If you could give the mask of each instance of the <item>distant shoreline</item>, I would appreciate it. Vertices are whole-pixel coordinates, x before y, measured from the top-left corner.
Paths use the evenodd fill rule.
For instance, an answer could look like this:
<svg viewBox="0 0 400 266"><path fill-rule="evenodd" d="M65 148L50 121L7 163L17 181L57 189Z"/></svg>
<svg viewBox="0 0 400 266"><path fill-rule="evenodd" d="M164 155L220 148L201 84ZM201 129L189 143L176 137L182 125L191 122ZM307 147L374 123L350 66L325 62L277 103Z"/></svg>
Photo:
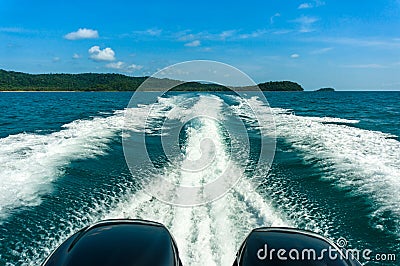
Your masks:
<svg viewBox="0 0 400 266"><path fill-rule="evenodd" d="M32 93L39 93L43 92L50 93L54 92L57 93L65 92L69 93L86 92L84 93L103 92L130 92L134 93L135 92L139 92L136 90L132 90L130 91L126 90L122 91L114 90L90 91L84 90L86 91L74 90L65 91L63 90L0 90L0 93L10 93L14 92L25 93L27 92ZM181 90L177 90L172 89L167 91L180 92L229 92L234 90L215 91L217 90L184 90L186 91ZM312 91L264 91L267 92L314 92ZM235 91L246 92L255 92L260 90L237 90ZM164 90L148 90L146 91L139 91L141 92L161 92Z"/></svg>
<svg viewBox="0 0 400 266"><path fill-rule="evenodd" d="M33 91L27 90L6 90L8 91L4 90L0 90L0 93L3 92L7 93L12 92L22 92L20 93L29 92L49 92L47 93L54 92L72 92L70 93L77 92L84 92L82 91L48 91L50 90L42 91L35 91L31 90ZM86 91L89 92L91 91Z"/></svg>
<svg viewBox="0 0 400 266"><path fill-rule="evenodd" d="M76 90L72 91L54 90L51 91L49 90L0 90L0 93L55 93L90 93L109 92L118 93L122 92L129 93L127 92L133 93L137 92L136 90L128 91L107 90L99 91L82 91ZM358 90L351 90L347 91L343 90L344 91L334 91L337 92L400 92L400 91L394 90L362 90L364 91ZM300 92L313 93L315 92L322 93L315 90L306 90L302 91L262 91L265 92L279 93L292 92L296 92L294 93ZM187 91L175 90L171 90L169 91L178 92L229 92L229 90L223 91L204 91L206 90L200 91ZM258 90L239 90L242 92L249 92L256 91ZM152 90L150 91L144 91L147 92L161 92L161 90Z"/></svg>
<svg viewBox="0 0 400 266"><path fill-rule="evenodd" d="M118 74L104 73L106 74L93 73L71 74L31 74L20 72L8 71L0 69L0 91L24 91L28 92L35 91L61 91L65 92L78 91L136 91L145 81L148 88L154 88L145 91L162 91L166 88L173 88L172 91L230 91L229 87L224 85L195 82L187 82L165 78L143 77L135 77ZM238 91L304 91L301 85L295 82L294 81L270 81L247 86L230 86Z"/></svg>
<svg viewBox="0 0 400 266"><path fill-rule="evenodd" d="M0 88L0 93L3 92L39 92L72 92L70 93L79 92L89 92L87 93L96 92L136 92L139 90L1 90ZM199 90L190 89L186 90L179 90L171 89L167 91L180 92L228 92L232 91L241 92L253 92L257 91L270 92L314 92L312 91L304 91L306 90L300 91L282 91L284 90L278 91L280 90L273 91L269 90L245 89L237 88L239 89L231 90ZM160 92L165 90L161 90L155 89L154 90L150 90L140 91L143 92Z"/></svg>

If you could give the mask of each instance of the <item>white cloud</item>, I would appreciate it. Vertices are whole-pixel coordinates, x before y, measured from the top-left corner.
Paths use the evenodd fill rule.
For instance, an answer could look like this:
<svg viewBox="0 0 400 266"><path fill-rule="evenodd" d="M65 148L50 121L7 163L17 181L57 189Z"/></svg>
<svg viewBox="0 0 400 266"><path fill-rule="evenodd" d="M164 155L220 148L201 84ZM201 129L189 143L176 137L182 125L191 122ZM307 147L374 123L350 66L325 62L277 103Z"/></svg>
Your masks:
<svg viewBox="0 0 400 266"><path fill-rule="evenodd" d="M304 24L311 24L316 22L317 20L318 22L318 18L306 16L302 16L298 18L293 21L299 23Z"/></svg>
<svg viewBox="0 0 400 266"><path fill-rule="evenodd" d="M268 32L264 29L258 29L252 32L243 32L243 33L239 30L227 30L217 33L202 32L192 33L188 30L179 32L171 36L175 39L179 41L186 42L184 46L192 47L196 47L201 45L201 40L215 41L234 40L242 39L255 38L259 37Z"/></svg>
<svg viewBox="0 0 400 266"><path fill-rule="evenodd" d="M199 32L195 33L191 33L191 31L189 30L185 30L171 35L171 37L178 40L179 41L187 42L191 41L195 44L198 42L196 41L205 40L218 41L225 40L229 38L233 38L236 36L237 30L226 30L219 33Z"/></svg>
<svg viewBox="0 0 400 266"><path fill-rule="evenodd" d="M317 0L313 1L315 2L315 6L317 7L326 5L325 4L325 2L323 1Z"/></svg>
<svg viewBox="0 0 400 266"><path fill-rule="evenodd" d="M88 29L84 28L79 28L77 31L73 32L71 32L65 35L64 38L69 40L88 39L94 39L99 37L98 32L97 30Z"/></svg>
<svg viewBox="0 0 400 266"><path fill-rule="evenodd" d="M60 61L62 59L59 57L53 57L53 60L51 60L55 63Z"/></svg>
<svg viewBox="0 0 400 266"><path fill-rule="evenodd" d="M332 50L334 48L330 47L325 47L327 48L323 48L315 50L310 52L312 54L322 54Z"/></svg>
<svg viewBox="0 0 400 266"><path fill-rule="evenodd" d="M132 64L128 66L125 68L128 70L134 71L135 70L139 70L143 68L143 66L139 65Z"/></svg>
<svg viewBox="0 0 400 266"><path fill-rule="evenodd" d="M185 46L190 47L197 47L201 45L201 42L199 40L195 40L191 42L185 44Z"/></svg>
<svg viewBox="0 0 400 266"><path fill-rule="evenodd" d="M292 54L290 57L295 59L300 57L300 55L295 53L296 54Z"/></svg>
<svg viewBox="0 0 400 266"><path fill-rule="evenodd" d="M254 38L261 37L259 36L263 35L268 31L264 30L259 30L249 33L247 33L239 35L239 39L243 39Z"/></svg>
<svg viewBox="0 0 400 266"><path fill-rule="evenodd" d="M171 39L176 40L181 42L185 42L184 46L193 47L201 46L203 41L208 40L206 41L211 41L215 42L216 41L235 40L253 38L257 38L269 32L265 29L258 29L251 32L242 32L241 30L237 30L233 29L234 30L227 30L215 33L211 33L206 31L200 32L192 32L189 30L181 31L176 33L168 34L164 35Z"/></svg>
<svg viewBox="0 0 400 266"><path fill-rule="evenodd" d="M131 73L137 70L141 70L143 67L144 66L133 64L128 65L124 62L120 61L116 62L114 62L106 64L106 67L109 68L125 72Z"/></svg>
<svg viewBox="0 0 400 266"><path fill-rule="evenodd" d="M229 37L233 36L236 32L236 30L228 30L221 32L219 35L219 37L223 40L224 40Z"/></svg>
<svg viewBox="0 0 400 266"><path fill-rule="evenodd" d="M308 9L313 7L313 4L309 3L303 3L299 5L298 8L299 9Z"/></svg>
<svg viewBox="0 0 400 266"><path fill-rule="evenodd" d="M150 29L138 31L133 31L133 34L137 35L141 35L156 36L160 36L162 32L162 30L160 30L162 29L152 28Z"/></svg>
<svg viewBox="0 0 400 266"><path fill-rule="evenodd" d="M270 24L272 24L276 21L274 21L276 17L280 17L282 15L279 13L275 13L274 15L270 17Z"/></svg>
<svg viewBox="0 0 400 266"><path fill-rule="evenodd" d="M306 38L302 40L315 43L316 42L322 43L320 42L331 44L329 45L336 44L344 45L348 46L371 47L377 47L387 49L391 48L394 49L399 49L400 47L400 43L396 42L391 39L373 38L375 39L367 38L360 38L340 37L317 37L312 38Z"/></svg>
<svg viewBox="0 0 400 266"><path fill-rule="evenodd" d="M106 65L107 68L118 69L118 70L122 69L125 64L123 63L125 62L119 61L117 62L115 62L107 64Z"/></svg>
<svg viewBox="0 0 400 266"><path fill-rule="evenodd" d="M165 78L175 79L179 80L182 79L183 76L187 76L191 74L191 72L189 71L184 70L180 68L167 68L158 73L159 74L161 75L158 77Z"/></svg>
<svg viewBox="0 0 400 266"><path fill-rule="evenodd" d="M74 59L78 59L82 57L78 54L76 53L74 53L72 57Z"/></svg>
<svg viewBox="0 0 400 266"><path fill-rule="evenodd" d="M291 30L278 30L271 33L279 35L291 33L293 31Z"/></svg>
<svg viewBox="0 0 400 266"><path fill-rule="evenodd" d="M159 36L161 34L162 30L158 29L150 29L146 30L146 33L151 36Z"/></svg>
<svg viewBox="0 0 400 266"><path fill-rule="evenodd" d="M325 5L325 2L323 1L318 0L314 0L313 3L307 2L303 3L298 6L298 9L308 9L321 6Z"/></svg>
<svg viewBox="0 0 400 266"><path fill-rule="evenodd" d="M114 61L115 59L115 53L112 49L108 47L102 50L101 50L99 46L92 46L88 51L90 55L90 58L94 60L95 61Z"/></svg>
<svg viewBox="0 0 400 266"><path fill-rule="evenodd" d="M302 16L294 20L291 21L297 23L301 26L300 27L299 32L310 32L315 30L312 27L313 24L319 20L319 19L315 17L306 16Z"/></svg>
<svg viewBox="0 0 400 266"><path fill-rule="evenodd" d="M25 31L27 31L22 28L16 27L2 27L1 29L0 27L0 32L11 33L21 33Z"/></svg>
<svg viewBox="0 0 400 266"><path fill-rule="evenodd" d="M189 31L183 31L176 33L178 41L189 41L195 39L195 38L200 36L202 34L200 33L195 34L197 35L190 33L187 32Z"/></svg>

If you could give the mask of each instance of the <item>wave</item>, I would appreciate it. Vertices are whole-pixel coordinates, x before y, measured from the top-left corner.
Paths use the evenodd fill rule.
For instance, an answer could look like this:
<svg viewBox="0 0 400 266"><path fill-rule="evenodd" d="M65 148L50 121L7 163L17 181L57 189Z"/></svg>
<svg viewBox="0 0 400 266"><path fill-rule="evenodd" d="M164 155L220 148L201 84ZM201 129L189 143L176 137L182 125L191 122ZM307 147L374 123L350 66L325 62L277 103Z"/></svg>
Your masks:
<svg viewBox="0 0 400 266"><path fill-rule="evenodd" d="M253 186L250 181L243 178L234 188L216 201L201 206L191 207L181 207L166 204L149 195L143 190L135 190L129 191L124 195L112 195L110 199L102 199L92 207L76 211L81 218L72 223L64 220L60 222L65 224L63 235L56 231L42 236L37 249L33 252L34 256L20 261L29 265L37 264L48 252L56 247L67 235L94 221L109 218L142 218L161 222L169 228L177 241L183 263L190 265L231 265L239 246L250 230L261 225L270 226L294 226L293 222L283 213L273 207L273 204L255 192ZM198 186L210 182L224 170L231 161L236 169L230 173L238 175L241 171L241 165L234 161L226 148L225 140L217 121L200 115L194 123L190 123L186 130L187 138L182 151L185 156L179 161L171 160L171 164L167 166L162 176L156 177L192 186ZM182 115L173 118L186 120L193 114L198 114L203 107L214 106L205 111L214 117L223 114L223 106L221 100L212 96L202 96L184 111L176 112ZM206 161L211 159L211 164L194 172L182 170L192 167L193 159L202 158L202 154L208 155L213 154L217 156L205 157ZM199 145L207 138L212 138L214 145ZM166 108L161 115L168 116L168 112ZM117 202L109 206L108 202ZM196 197L204 197L201 193ZM143 106L139 108L149 108ZM172 196L173 191L169 191Z"/></svg>
<svg viewBox="0 0 400 266"><path fill-rule="evenodd" d="M107 149L107 145L112 139L115 134L120 131L123 121L123 117L120 113L116 115L104 118L94 118L90 120L77 120L62 126L62 130L46 135L24 133L13 135L0 139L0 163L2 166L0 169L0 218L5 218L11 209L23 206L34 206L40 204L42 196L51 191L51 183L59 177L63 175L65 167L72 161L76 160L96 157L105 153Z"/></svg>
<svg viewBox="0 0 400 266"><path fill-rule="evenodd" d="M123 128L135 131L147 131L151 133L157 130L146 125L147 121L152 121L163 116L169 108L185 98L176 96L168 98L158 98L157 102L151 105L139 105L134 107L116 111L107 117L95 117L91 119L76 120L70 123L63 125L61 130L47 135L31 133L21 133L0 139L0 182L0 220L5 220L12 210L21 207L36 206L41 203L42 196L52 192L52 182L63 176L65 168L73 161L92 158L104 155L109 148L108 144L117 136L121 135Z"/></svg>
<svg viewBox="0 0 400 266"><path fill-rule="evenodd" d="M231 190L218 200L201 206L184 208L166 204L136 188L100 199L93 199L94 203L92 207L85 206L73 212L73 221L63 219L57 222L63 225L63 230L46 231L37 242L37 248L31 252L35 256L21 258L21 263L28 265L36 265L67 236L84 226L99 220L109 218L141 218L162 222L170 229L178 244L183 263L190 265L230 265L241 243L252 228L260 226L286 226L301 227L306 222L306 228L326 235L333 225L327 225L329 217L319 216L313 211L314 205L297 199L295 194L290 196L295 199L284 200L288 197L284 192L278 202L274 202L270 194L279 189L285 189L283 185L267 190L256 190L247 178L243 178ZM296 115L290 110L273 108L277 132L277 137L287 141L302 154L306 162L318 160L325 173L325 178L334 181L338 188L349 188L355 194L367 195L376 202L376 215L387 209L394 213L398 205L398 182L394 177L399 176L399 143L384 133L359 129L351 126L358 121L335 118L302 117ZM206 118L208 116L226 119L224 106L220 98L215 96L202 96L188 102L186 97L159 98L155 105L142 105L117 112L112 117L80 121L75 123L88 123L87 128L95 129L87 140L82 136L77 142L82 153L68 153L66 149L76 146L65 146L64 155L55 158L64 158L63 163L48 164L46 169L54 169L59 172L55 175L49 172L49 178L62 175L62 168L72 160L89 156L80 144L85 143L93 138L93 147L98 147L95 153L91 152L91 156L97 156L107 151L107 143L119 132L124 123L122 115L129 112L131 120L125 121L125 128L136 131L158 134L162 131L159 120L168 117L186 122L196 116L201 115L187 127L182 160L172 160L165 168L163 174L154 178L162 178L184 185L201 185L211 181L231 162L234 169L232 175L240 173L243 167L236 157L231 156L226 146L225 138L216 120ZM259 125L249 113L245 103L231 107L251 127L257 128ZM254 98L247 100L258 116L266 116L272 112L259 100ZM212 160L211 167L206 167L194 173L181 170L193 168L192 162L202 158L206 161ZM46 187L52 182L47 180L33 188L39 191L42 186ZM203 140L208 138L213 140L213 145L201 145ZM143 118L150 114L149 125L143 124ZM163 133L167 135L173 130L167 127ZM33 247L26 247L20 252L23 254ZM69 129L70 128L45 136L49 137ZM131 182L120 186L131 187ZM43 150L43 146L38 145L38 151ZM19 165L17 159L12 165ZM174 191L168 192L172 197ZM269 178L265 173L259 173Z"/></svg>
<svg viewBox="0 0 400 266"><path fill-rule="evenodd" d="M302 116L300 117L306 121L311 121L325 123L329 123L348 124L356 124L360 122L359 120L350 119L346 119L334 117L316 117ZM296 116L294 111L290 109L276 108L271 108L271 112L275 115L292 115ZM257 106L262 106L261 102L254 98L248 100Z"/></svg>
<svg viewBox="0 0 400 266"><path fill-rule="evenodd" d="M302 154L305 162L316 163L322 168L323 179L333 181L337 188L349 190L354 195L366 196L372 200L375 209L371 214L371 219L374 227L381 230L386 229L400 236L400 207L398 203L400 199L400 142L394 139L393 135L382 132L362 129L344 124L354 124L358 121L336 118L303 117L295 115L289 110L277 108L272 108L275 118L277 137L287 141L291 146ZM262 101L252 97L248 102L260 112L266 109ZM386 223L388 212L397 217L395 226L390 223Z"/></svg>

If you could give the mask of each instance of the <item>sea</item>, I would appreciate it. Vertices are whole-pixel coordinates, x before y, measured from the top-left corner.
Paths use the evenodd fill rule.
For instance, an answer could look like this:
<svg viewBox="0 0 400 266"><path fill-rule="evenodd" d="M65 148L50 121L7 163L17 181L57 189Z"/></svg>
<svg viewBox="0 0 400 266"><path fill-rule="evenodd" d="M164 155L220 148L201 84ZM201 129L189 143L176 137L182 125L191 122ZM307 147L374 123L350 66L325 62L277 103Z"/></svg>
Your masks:
<svg viewBox="0 0 400 266"><path fill-rule="evenodd" d="M0 265L40 265L61 242L78 230L99 220L116 218L147 219L163 223L175 238L183 265L232 265L239 246L253 228L274 226L293 227L313 231L334 240L345 240L346 248L371 251L368 258L359 258L365 265L400 265L400 92L264 92L265 99L246 93L242 95L227 93L172 92L158 97L152 102L146 102L147 92L134 96L144 99L142 104L129 105L133 92L2 92L0 99ZM224 171L229 175L237 175L237 182L214 198L188 206L160 198L145 187L158 182L145 183L141 180L156 180L160 178L191 184L204 184L219 178ZM145 134L147 155L157 161L157 171L130 168L125 153L124 139L136 135ZM179 131L177 145L169 155L161 146L160 140L176 131L173 125L183 124ZM190 157L195 161L204 155L212 162L194 174L182 168ZM274 141L265 155L260 148L264 137ZM235 132L232 120L243 125L246 134ZM260 156L270 156L261 165ZM268 117L268 126L261 121ZM234 145L243 141L249 145Z"/></svg>

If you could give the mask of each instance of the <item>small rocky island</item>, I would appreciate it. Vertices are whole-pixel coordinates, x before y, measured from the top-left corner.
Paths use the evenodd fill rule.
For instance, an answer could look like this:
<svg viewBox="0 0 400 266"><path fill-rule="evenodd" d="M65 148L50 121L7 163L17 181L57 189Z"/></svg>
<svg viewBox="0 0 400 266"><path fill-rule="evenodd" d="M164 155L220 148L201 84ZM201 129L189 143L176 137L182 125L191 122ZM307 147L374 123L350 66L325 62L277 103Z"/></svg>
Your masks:
<svg viewBox="0 0 400 266"><path fill-rule="evenodd" d="M336 89L332 88L326 87L328 88L321 88L314 91L318 92L334 92L335 90Z"/></svg>

